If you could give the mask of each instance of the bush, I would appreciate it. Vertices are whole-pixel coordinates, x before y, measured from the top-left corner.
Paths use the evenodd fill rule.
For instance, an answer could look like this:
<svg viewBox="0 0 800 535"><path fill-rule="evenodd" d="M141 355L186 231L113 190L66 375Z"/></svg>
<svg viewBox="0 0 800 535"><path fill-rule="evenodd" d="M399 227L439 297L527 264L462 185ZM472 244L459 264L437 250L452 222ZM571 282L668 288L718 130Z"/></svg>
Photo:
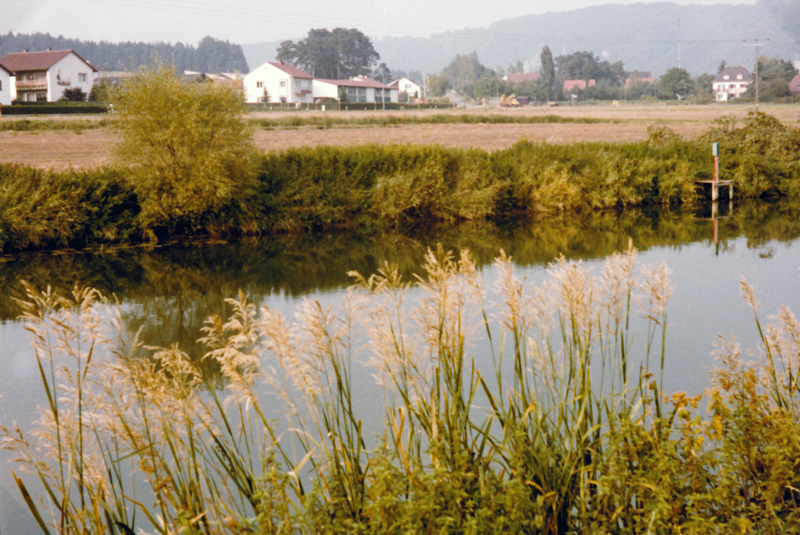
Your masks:
<svg viewBox="0 0 800 535"><path fill-rule="evenodd" d="M206 223L247 195L252 183L252 159L254 152L251 133L243 118L245 109L241 93L221 84L201 84L185 82L164 65L141 71L111 92L113 106L117 116L115 126L123 138L115 150L117 162L128 167L133 187L141 204L140 225L147 230L163 228L192 230Z"/></svg>

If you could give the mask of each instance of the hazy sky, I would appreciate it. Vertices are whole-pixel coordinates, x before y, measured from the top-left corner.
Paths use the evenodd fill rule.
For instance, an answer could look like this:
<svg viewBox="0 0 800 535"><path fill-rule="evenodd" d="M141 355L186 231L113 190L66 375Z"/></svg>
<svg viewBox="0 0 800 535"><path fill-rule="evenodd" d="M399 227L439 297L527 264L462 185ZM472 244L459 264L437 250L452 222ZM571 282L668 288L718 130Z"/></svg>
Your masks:
<svg viewBox="0 0 800 535"><path fill-rule="evenodd" d="M296 0L283 2L259 0L39 0L0 0L0 34L11 32L48 32L54 35L87 40L184 42L194 44L207 35L241 44L301 37L311 28L356 27L371 37L398 36L424 36L467 27L484 27L498 20L551 11L563 11L612 2L597 0L419 0ZM680 4L754 3L754 0L673 0Z"/></svg>

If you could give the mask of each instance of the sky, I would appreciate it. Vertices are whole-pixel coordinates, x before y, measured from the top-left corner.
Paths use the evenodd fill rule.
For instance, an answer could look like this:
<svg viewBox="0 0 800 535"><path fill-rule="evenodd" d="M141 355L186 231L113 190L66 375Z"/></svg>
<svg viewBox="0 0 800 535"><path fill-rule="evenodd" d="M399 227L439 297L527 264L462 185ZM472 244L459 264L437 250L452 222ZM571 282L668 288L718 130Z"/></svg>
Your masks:
<svg viewBox="0 0 800 535"><path fill-rule="evenodd" d="M598 0L338 0L294 0L287 2L255 0L49 0L0 0L0 34L40 32L85 40L119 42L128 41L184 43L195 44L206 36L242 44L301 38L312 28L356 27L372 38L392 36L413 36L422 37L468 27L481 28L500 20L551 11L565 11L613 2ZM680 4L752 4L756 0L672 0ZM614 3L633 3L622 0Z"/></svg>

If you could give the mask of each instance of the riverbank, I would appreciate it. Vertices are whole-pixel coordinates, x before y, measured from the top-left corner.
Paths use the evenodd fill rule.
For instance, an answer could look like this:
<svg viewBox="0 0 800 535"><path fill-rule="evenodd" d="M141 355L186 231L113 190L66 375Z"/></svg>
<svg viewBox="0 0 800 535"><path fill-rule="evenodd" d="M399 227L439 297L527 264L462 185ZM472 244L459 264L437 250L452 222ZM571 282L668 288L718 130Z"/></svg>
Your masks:
<svg viewBox="0 0 800 535"><path fill-rule="evenodd" d="M569 213L652 205L694 204L706 194L695 181L712 178L711 142L721 143L723 177L735 180L735 196L746 198L800 196L800 131L764 114L753 115L740 126L733 120L721 121L690 141L663 127L649 128L647 141L632 143L583 143L559 145L521 141L504 150L455 149L440 146L406 145L299 148L269 153L256 157L254 179L232 194L228 201L198 215L173 214L167 222L152 226L140 217L141 204L124 168L105 167L84 171L47 171L19 165L0 165L0 252L160 240L181 236L229 237L356 228L365 231L466 220L502 220L545 213Z"/></svg>

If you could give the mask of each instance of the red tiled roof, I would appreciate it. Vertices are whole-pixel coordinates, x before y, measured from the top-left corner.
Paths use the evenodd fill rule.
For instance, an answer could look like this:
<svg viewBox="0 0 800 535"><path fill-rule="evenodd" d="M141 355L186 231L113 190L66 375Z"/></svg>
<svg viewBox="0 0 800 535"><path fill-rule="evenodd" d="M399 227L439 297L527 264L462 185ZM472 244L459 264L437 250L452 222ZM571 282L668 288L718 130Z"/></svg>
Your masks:
<svg viewBox="0 0 800 535"><path fill-rule="evenodd" d="M339 86L352 87L363 87L383 89L391 89L390 87L375 80L368 78L362 78L357 80L340 80L320 79L316 79L319 81Z"/></svg>
<svg viewBox="0 0 800 535"><path fill-rule="evenodd" d="M12 73L30 71L43 71L48 69L71 52L88 65L96 72L97 70L72 50L61 50L59 51L27 52L19 53L12 53L0 58L0 64Z"/></svg>
<svg viewBox="0 0 800 535"><path fill-rule="evenodd" d="M587 87L585 80L564 80L564 90L568 90L577 89L582 90ZM588 86L591 87L596 85L595 79L590 79Z"/></svg>
<svg viewBox="0 0 800 535"><path fill-rule="evenodd" d="M286 73L295 78L301 78L312 79L313 77L304 71L292 65L280 62L269 62L269 64L276 68Z"/></svg>
<svg viewBox="0 0 800 535"><path fill-rule="evenodd" d="M505 78L512 83L517 84L529 81L536 81L541 77L539 72L534 73L515 73L507 74Z"/></svg>
<svg viewBox="0 0 800 535"><path fill-rule="evenodd" d="M789 88L792 93L800 93L800 75L796 75L790 82L789 84Z"/></svg>
<svg viewBox="0 0 800 535"><path fill-rule="evenodd" d="M0 65L0 69L1 69L6 72L11 76L15 76L13 75L15 74L6 68L1 64Z"/></svg>

